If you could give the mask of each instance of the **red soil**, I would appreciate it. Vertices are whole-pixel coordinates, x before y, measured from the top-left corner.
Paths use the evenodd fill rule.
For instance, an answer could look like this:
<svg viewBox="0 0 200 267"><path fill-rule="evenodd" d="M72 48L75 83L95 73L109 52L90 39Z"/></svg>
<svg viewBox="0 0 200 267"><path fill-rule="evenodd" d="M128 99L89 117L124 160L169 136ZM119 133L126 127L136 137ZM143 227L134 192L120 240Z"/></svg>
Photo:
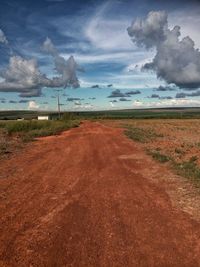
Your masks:
<svg viewBox="0 0 200 267"><path fill-rule="evenodd" d="M112 266L165 266L193 267L200 266L200 225L186 213L173 206L162 181L154 181L148 177L153 167L160 171L158 164L152 161L137 144L126 138L123 134L123 130L104 126L98 123L85 122L80 127L66 132L59 136L42 138L24 149L20 156L14 156L0 163L0 266L24 267L33 266L81 266L85 267Z"/></svg>

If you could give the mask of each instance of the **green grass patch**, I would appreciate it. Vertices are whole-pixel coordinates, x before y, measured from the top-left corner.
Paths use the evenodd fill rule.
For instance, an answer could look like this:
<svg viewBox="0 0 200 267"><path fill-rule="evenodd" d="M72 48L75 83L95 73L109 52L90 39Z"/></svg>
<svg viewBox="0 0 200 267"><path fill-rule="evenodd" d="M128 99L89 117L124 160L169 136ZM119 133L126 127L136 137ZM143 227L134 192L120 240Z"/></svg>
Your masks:
<svg viewBox="0 0 200 267"><path fill-rule="evenodd" d="M155 138L162 137L164 136L160 134L158 134L152 129L145 129L137 127L135 127L128 125L123 126L128 129L125 130L125 134L131 139L138 142L145 143L146 143L155 139Z"/></svg>
<svg viewBox="0 0 200 267"><path fill-rule="evenodd" d="M190 180L197 186L199 187L200 185L200 169L196 162L197 158L196 156L191 157L189 161L185 161L180 163L176 162L175 160L168 156L160 153L158 152L149 152L148 150L148 154L152 156L153 158L154 159L162 163L170 162L169 163L172 168L176 173L177 174Z"/></svg>
<svg viewBox="0 0 200 267"><path fill-rule="evenodd" d="M152 158L162 163L170 162L169 163L172 168L176 173L177 174L190 180L197 185L200 186L200 169L196 162L198 158L196 156L192 156L189 161L180 162L180 163L175 161L174 159L168 156L156 151L151 151L147 150L147 153L152 156Z"/></svg>
<svg viewBox="0 0 200 267"><path fill-rule="evenodd" d="M78 120L67 120L65 117L65 120L55 121L8 121L0 122L0 159L5 157L10 154L24 147L24 143L32 141L36 138L39 137L59 134L63 131L67 130L74 127L78 127L80 123Z"/></svg>
<svg viewBox="0 0 200 267"><path fill-rule="evenodd" d="M16 134L20 135L22 139L22 141L28 141L32 140L37 137L39 137L58 134L65 130L67 130L71 128L79 126L79 121L77 120L73 120L43 121L39 121L34 120L30 121L10 121L0 122L0 128L1 128L5 131L6 131L9 136Z"/></svg>
<svg viewBox="0 0 200 267"><path fill-rule="evenodd" d="M193 157L188 161L187 161L179 163L173 161L172 164L173 167L178 175L180 175L188 179L193 181L195 184L199 186L200 184L200 169L196 162L196 161L195 157Z"/></svg>
<svg viewBox="0 0 200 267"><path fill-rule="evenodd" d="M200 168L197 164L197 159L199 158L196 156L192 156L189 161L177 162L176 163L175 159L167 155L163 154L160 150L160 148L157 148L154 150L147 149L147 154L153 156L151 157L161 163L166 163L168 162L172 169L175 173L192 181L196 186L200 187ZM150 129L145 129L133 127L129 125L126 125L127 131L126 129L125 133L127 136L135 141L137 141L143 143L147 143L154 139L158 137L162 137L163 136L156 133ZM183 154L185 153L182 149L178 148L175 148L175 152L178 154ZM200 146L200 142L196 145Z"/></svg>
<svg viewBox="0 0 200 267"><path fill-rule="evenodd" d="M152 158L162 163L165 163L170 161L171 159L170 157L157 151L149 151L148 149L147 153L152 156Z"/></svg>

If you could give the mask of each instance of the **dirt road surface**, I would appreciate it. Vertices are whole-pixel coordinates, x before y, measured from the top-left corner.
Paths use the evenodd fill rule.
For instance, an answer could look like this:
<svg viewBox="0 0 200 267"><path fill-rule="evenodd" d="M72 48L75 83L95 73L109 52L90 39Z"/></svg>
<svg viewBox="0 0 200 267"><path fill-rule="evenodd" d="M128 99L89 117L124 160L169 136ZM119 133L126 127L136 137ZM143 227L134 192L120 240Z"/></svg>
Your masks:
<svg viewBox="0 0 200 267"><path fill-rule="evenodd" d="M186 213L173 206L162 182L156 182L149 178L148 174L152 168L159 168L157 163L148 158L137 144L125 137L122 129L108 127L94 122L84 122L80 127L68 131L58 136L43 138L29 145L19 154L1 162L0 167L0 266L19 267L67 266L96 267L155 266L166 267L170 266L191 267L200 266L200 225ZM162 176L161 170L158 175Z"/></svg>

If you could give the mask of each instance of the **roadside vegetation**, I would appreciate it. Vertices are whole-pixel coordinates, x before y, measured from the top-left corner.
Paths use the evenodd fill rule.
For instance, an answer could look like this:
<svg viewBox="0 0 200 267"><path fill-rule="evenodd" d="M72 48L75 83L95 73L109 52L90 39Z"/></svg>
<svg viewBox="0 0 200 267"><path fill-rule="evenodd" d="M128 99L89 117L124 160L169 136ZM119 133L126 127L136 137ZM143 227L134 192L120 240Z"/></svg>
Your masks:
<svg viewBox="0 0 200 267"><path fill-rule="evenodd" d="M191 180L195 185L200 186L200 147L199 143L200 129L200 121L192 119L190 120L147 120L127 120L124 122L118 122L118 126L119 125L125 128L125 134L131 139L137 142L140 142L148 154L152 156L152 158L162 163L168 164L177 174Z"/></svg>
<svg viewBox="0 0 200 267"><path fill-rule="evenodd" d="M127 125L123 127L127 128L126 129L125 133L127 136L135 141L142 142L140 143L145 143L150 141L158 137L163 137L163 135L159 134L158 134L152 129L151 128L145 129L137 127Z"/></svg>
<svg viewBox="0 0 200 267"><path fill-rule="evenodd" d="M22 139L17 136L13 137L12 138L4 128L0 128L0 159L7 156L13 152L19 150L23 145Z"/></svg>
<svg viewBox="0 0 200 267"><path fill-rule="evenodd" d="M60 120L48 121L26 120L22 121L10 120L0 121L0 156L8 154L19 148L23 146L24 143L32 141L36 138L46 136L59 134L63 131L67 130L74 127L78 127L80 122L78 120L72 119L67 115Z"/></svg>
<svg viewBox="0 0 200 267"><path fill-rule="evenodd" d="M36 121L13 121L1 122L0 124L0 128L2 128L6 131L8 135L16 134L16 133L20 135L25 138L32 139L36 137L46 136L51 135L58 134L63 131L79 125L78 121L71 120L67 121L62 121L64 120L58 121L38 121L34 120Z"/></svg>
<svg viewBox="0 0 200 267"><path fill-rule="evenodd" d="M174 161L172 161L172 167L176 170L177 174L178 174L187 178L191 180L199 187L200 185L200 168L197 163L195 158L193 157L192 156L189 160L184 162L178 163Z"/></svg>
<svg viewBox="0 0 200 267"><path fill-rule="evenodd" d="M148 151L147 149L147 153L152 156L152 158L162 163L168 162L172 159L170 157L166 155L161 153L158 151Z"/></svg>

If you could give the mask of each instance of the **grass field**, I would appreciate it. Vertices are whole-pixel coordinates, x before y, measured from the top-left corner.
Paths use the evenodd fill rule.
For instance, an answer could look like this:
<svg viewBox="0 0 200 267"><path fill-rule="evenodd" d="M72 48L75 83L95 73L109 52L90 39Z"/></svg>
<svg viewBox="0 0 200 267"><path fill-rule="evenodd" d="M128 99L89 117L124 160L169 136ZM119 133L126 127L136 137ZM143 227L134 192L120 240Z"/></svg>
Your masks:
<svg viewBox="0 0 200 267"><path fill-rule="evenodd" d="M64 114L71 114L74 118L79 119L161 119L159 118L166 119L183 119L200 118L200 108L163 108L161 109L133 109L117 110L97 111L93 111L71 112L65 112L61 113L61 117ZM36 119L38 115L51 115L56 117L58 114L55 112L36 111L18 110L14 111L0 111L0 120L5 120L22 118L29 119Z"/></svg>

